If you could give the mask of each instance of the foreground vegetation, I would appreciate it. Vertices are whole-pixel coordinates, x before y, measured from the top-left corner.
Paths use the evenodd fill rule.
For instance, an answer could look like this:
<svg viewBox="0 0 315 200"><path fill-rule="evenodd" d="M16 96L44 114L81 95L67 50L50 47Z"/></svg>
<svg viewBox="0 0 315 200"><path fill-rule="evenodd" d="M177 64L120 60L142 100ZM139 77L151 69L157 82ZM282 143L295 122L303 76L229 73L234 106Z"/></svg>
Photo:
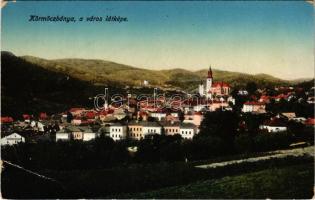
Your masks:
<svg viewBox="0 0 315 200"><path fill-rule="evenodd" d="M192 165L181 162L171 163L164 162L153 164L137 164L116 166L112 168L104 169L69 170L65 171L55 170L38 170L35 172L52 178L52 180L43 179L11 166L5 164L2 174L2 180L1 189L3 197L8 198L154 198L226 198L230 197L239 198L243 197L254 198L264 198L268 197L273 198L310 198L313 185L313 164L314 160L312 157L305 156L301 157L289 157L253 163L246 163L238 164L212 169L200 169L196 168Z"/></svg>
<svg viewBox="0 0 315 200"><path fill-rule="evenodd" d="M229 176L218 179L212 179L204 181L200 181L186 185L166 188L164 189L137 194L122 195L118 198L192 198L190 199L199 198L235 198L264 199L268 198L277 199L310 199L313 195L313 188L314 166L310 163L306 164L294 165L293 166L277 168L276 167L256 172L245 173L245 174L234 176Z"/></svg>

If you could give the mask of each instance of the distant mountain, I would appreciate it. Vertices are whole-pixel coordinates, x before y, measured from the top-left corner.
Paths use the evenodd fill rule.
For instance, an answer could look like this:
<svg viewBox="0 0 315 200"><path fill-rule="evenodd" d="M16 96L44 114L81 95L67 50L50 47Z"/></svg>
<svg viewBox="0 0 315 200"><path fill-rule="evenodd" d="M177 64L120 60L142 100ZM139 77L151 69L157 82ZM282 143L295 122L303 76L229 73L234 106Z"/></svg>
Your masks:
<svg viewBox="0 0 315 200"><path fill-rule="evenodd" d="M181 69L159 70L152 70L134 67L113 62L101 60L79 59L62 59L50 60L29 56L23 56L22 58L27 61L48 70L69 75L80 80L88 81L95 85L139 86L144 80L148 80L151 85L166 88L181 89L191 91L197 88L198 84L202 81L206 79L207 73L207 69L193 72L188 70ZM244 73L232 72L213 69L214 81L222 81L230 83L234 87L244 87L249 82L255 82L258 86L262 87L278 85L286 85L290 83L289 81L283 80L269 75L263 74L252 75Z"/></svg>

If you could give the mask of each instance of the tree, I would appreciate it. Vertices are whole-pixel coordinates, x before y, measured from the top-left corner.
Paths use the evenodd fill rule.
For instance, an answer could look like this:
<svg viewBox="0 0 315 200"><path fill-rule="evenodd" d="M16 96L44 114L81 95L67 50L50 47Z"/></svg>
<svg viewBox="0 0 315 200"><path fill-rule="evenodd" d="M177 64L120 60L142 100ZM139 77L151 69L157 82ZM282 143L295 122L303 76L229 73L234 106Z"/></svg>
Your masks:
<svg viewBox="0 0 315 200"><path fill-rule="evenodd" d="M68 111L67 114L67 122L70 123L71 123L72 119L73 121L73 117L72 113Z"/></svg>
<svg viewBox="0 0 315 200"><path fill-rule="evenodd" d="M257 86L255 82L248 82L246 85L246 89L250 95L256 94L255 93L257 89Z"/></svg>

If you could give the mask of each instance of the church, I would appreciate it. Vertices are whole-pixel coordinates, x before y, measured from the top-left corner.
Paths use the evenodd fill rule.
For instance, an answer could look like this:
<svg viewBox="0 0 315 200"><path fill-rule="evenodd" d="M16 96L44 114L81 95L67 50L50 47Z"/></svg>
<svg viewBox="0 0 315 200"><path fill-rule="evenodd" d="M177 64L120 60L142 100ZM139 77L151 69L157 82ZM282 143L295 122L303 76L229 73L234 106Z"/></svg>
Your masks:
<svg viewBox="0 0 315 200"><path fill-rule="evenodd" d="M205 97L208 99L213 99L214 97L221 96L228 96L230 92L230 88L229 84L222 82L213 82L213 78L211 66L210 66L208 71L208 75L206 81L206 82L205 86L202 80L200 84L199 85L199 89L198 87L199 94L201 97Z"/></svg>

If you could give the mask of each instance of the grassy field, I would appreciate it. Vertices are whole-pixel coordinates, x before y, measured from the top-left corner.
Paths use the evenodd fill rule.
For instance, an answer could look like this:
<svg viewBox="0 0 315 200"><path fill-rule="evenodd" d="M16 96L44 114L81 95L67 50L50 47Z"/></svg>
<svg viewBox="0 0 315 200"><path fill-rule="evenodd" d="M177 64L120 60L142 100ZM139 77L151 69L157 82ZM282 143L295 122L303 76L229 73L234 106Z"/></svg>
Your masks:
<svg viewBox="0 0 315 200"><path fill-rule="evenodd" d="M120 198L265 198L281 198L285 199L292 198L299 198L308 199L313 196L314 175L313 164L309 163L310 164L303 164L286 167L276 168L272 168L256 172L245 173L245 174L234 176L227 176L223 178L203 181L201 181L183 186L176 186L144 193L134 194L128 194L117 197Z"/></svg>
<svg viewBox="0 0 315 200"><path fill-rule="evenodd" d="M56 181L50 181L5 164L1 175L1 190L3 197L8 198L77 198L193 198L301 198L309 198L312 196L314 172L313 174L314 158L306 155L299 157L289 157L255 162L234 164L232 165L210 169L199 169L190 164L182 163L162 163L124 165L106 169L67 170L63 171L57 170L34 170L38 173L50 177Z"/></svg>

